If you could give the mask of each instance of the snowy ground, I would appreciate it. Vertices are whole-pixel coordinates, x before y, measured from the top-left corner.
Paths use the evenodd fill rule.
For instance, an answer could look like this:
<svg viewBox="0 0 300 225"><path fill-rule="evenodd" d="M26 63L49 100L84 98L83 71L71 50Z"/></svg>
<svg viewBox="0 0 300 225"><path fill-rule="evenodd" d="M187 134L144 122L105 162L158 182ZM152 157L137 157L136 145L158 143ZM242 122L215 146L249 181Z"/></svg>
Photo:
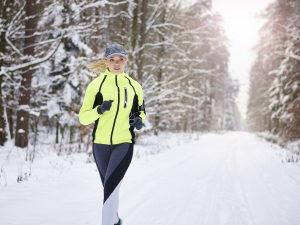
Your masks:
<svg viewBox="0 0 300 225"><path fill-rule="evenodd" d="M244 132L230 132L225 134L216 134L212 133L201 135L199 139L167 150L154 155L135 156L123 181L120 191L120 201L119 214L123 220L125 225L258 225L300 225L300 169L299 164L283 163L280 154L280 149L275 147L252 134ZM43 177L9 185L0 189L0 225L22 225L101 225L102 191L102 185L95 164L73 164L71 169L60 174L53 173Z"/></svg>

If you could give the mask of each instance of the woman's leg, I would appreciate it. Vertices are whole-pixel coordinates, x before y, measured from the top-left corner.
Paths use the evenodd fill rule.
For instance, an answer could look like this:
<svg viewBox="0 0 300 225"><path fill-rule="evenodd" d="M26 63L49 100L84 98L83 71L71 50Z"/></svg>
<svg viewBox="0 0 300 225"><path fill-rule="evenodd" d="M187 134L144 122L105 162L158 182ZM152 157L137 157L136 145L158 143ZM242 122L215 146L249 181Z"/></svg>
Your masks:
<svg viewBox="0 0 300 225"><path fill-rule="evenodd" d="M112 147L112 151L111 155L105 176L104 187L104 200L102 214L102 225L111 225L118 222L119 218L118 216L119 196L119 191L122 180L131 162L133 154L133 144L127 143L120 144L111 146Z"/></svg>
<svg viewBox="0 0 300 225"><path fill-rule="evenodd" d="M111 154L110 146L108 145L93 143L93 155L98 169L103 186L104 188L104 180L106 172Z"/></svg>

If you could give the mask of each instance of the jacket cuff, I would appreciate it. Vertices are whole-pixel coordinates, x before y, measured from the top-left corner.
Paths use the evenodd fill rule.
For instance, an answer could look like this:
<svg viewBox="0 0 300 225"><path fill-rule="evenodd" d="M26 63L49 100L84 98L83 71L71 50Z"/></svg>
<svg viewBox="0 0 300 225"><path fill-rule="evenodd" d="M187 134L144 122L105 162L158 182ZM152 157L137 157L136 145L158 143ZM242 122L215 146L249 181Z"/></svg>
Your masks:
<svg viewBox="0 0 300 225"><path fill-rule="evenodd" d="M103 113L101 109L102 109L100 104L98 107L97 105L97 111L99 115L102 115Z"/></svg>

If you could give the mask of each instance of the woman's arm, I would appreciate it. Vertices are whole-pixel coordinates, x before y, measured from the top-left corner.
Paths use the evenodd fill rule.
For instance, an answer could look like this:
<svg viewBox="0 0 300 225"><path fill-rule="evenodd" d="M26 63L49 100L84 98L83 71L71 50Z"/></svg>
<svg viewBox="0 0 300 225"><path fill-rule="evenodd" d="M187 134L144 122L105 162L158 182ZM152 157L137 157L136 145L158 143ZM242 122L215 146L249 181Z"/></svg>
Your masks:
<svg viewBox="0 0 300 225"><path fill-rule="evenodd" d="M138 103L139 117L141 117L143 124L145 121L146 113L145 108L143 95L143 91L141 85L138 84L136 89L136 93L138 96Z"/></svg>
<svg viewBox="0 0 300 225"><path fill-rule="evenodd" d="M100 114L97 112L97 108L100 106L96 106L93 110L93 107L96 95L98 91L98 89L99 88L95 87L95 82L92 81L88 86L86 90L86 91L82 106L79 113L79 122L83 125L88 125L90 124L99 118L100 118Z"/></svg>

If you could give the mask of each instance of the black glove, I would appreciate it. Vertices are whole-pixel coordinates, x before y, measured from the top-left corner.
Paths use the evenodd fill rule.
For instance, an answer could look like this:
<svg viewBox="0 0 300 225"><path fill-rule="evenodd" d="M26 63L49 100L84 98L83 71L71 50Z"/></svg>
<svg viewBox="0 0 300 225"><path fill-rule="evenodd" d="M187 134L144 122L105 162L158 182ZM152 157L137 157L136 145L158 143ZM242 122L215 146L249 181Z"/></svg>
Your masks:
<svg viewBox="0 0 300 225"><path fill-rule="evenodd" d="M134 120L134 124L133 122L132 126L135 126L137 130L140 130L141 129L143 125L142 120L140 117L136 117Z"/></svg>
<svg viewBox="0 0 300 225"><path fill-rule="evenodd" d="M110 110L111 106L111 105L114 100L110 100L108 101L104 101L102 105L101 105L97 108L97 112L100 114L102 114L106 111Z"/></svg>

